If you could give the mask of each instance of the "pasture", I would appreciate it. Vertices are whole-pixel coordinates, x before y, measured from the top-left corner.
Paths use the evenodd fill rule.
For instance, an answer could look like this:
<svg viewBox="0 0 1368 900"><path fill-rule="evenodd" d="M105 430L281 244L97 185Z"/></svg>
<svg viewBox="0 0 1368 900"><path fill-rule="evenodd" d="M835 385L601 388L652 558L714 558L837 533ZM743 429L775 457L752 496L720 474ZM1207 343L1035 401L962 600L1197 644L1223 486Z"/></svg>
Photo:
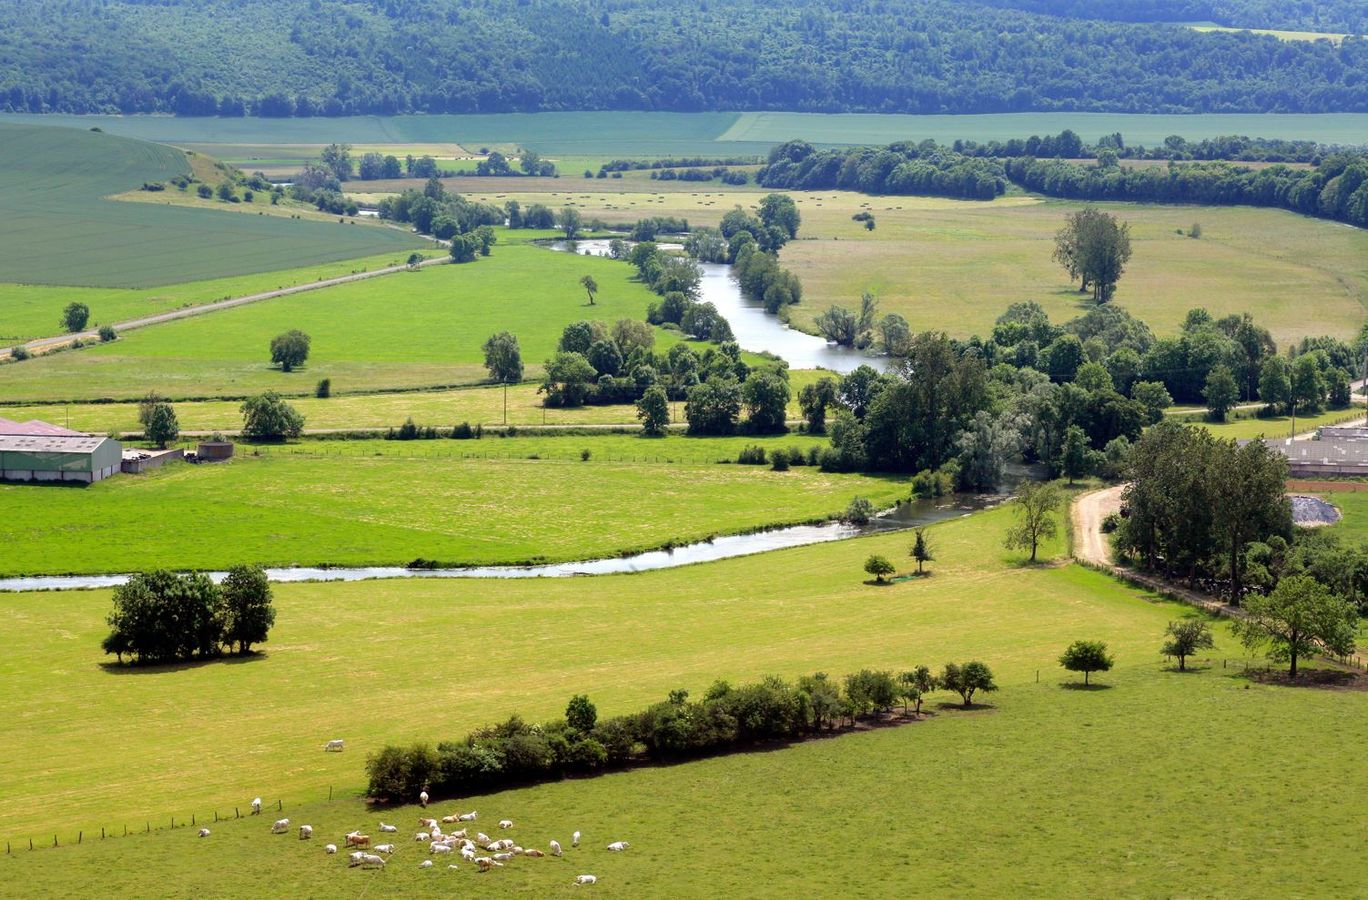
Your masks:
<svg viewBox="0 0 1368 900"><path fill-rule="evenodd" d="M1232 412L1225 423L1215 423L1207 420L1205 411L1188 414L1177 414L1171 417L1205 428L1221 439L1286 438L1294 434L1305 434L1323 426L1347 424L1364 420L1364 410L1361 404L1352 409L1329 410L1313 416L1299 416L1294 420L1288 416L1259 417L1254 409Z"/></svg>
<svg viewBox="0 0 1368 900"><path fill-rule="evenodd" d="M698 439L676 436L655 440L629 435L487 439L479 441L331 442L271 448L242 447L232 462L210 465L177 464L138 476L119 476L84 488L18 483L0 485L6 516L0 536L10 547L0 564L0 574L55 574L141 571L152 568L222 569L244 560L269 565L405 565L419 557L455 565L562 561L605 557L774 525L822 519L839 514L857 494L887 508L908 494L902 479L825 473L807 466L776 473L765 466L718 465L717 459L733 460L745 445L811 447L822 441L807 437ZM137 522L155 523L154 531L141 535Z"/></svg>
<svg viewBox="0 0 1368 900"><path fill-rule="evenodd" d="M427 853L411 839L418 806L371 811L355 799L287 798L284 812L214 825L204 841L190 827L68 847L18 852L0 862L6 881L63 893L139 893L151 873L199 896L233 891L248 876L290 895L579 896L571 881L583 871L599 876L593 894L613 897L970 896L1331 896L1368 876L1355 828L1368 779L1355 754L1368 735L1368 694L1251 686L1219 665L1188 676L1166 671L1139 646L1093 691L1061 689L1071 679L1042 659L1041 683L1015 677L989 699L994 709L968 713L941 709L928 721L781 748L438 803L427 814L478 809L477 826L507 816L517 824L508 834L530 847L583 830L584 844L561 859L515 859L504 869L480 875L473 867L418 869ZM347 870L344 856L325 857L320 845L358 827L374 832L379 821L399 823L398 848L383 872ZM361 760L351 749L331 760L306 742L291 761L359 771ZM266 834L275 814L314 824L313 842ZM652 681L700 691L712 673ZM430 716L423 737L457 733L455 725ZM625 854L603 850L612 839L632 842ZM1307 741L1307 734L1332 734L1332 741Z"/></svg>
<svg viewBox="0 0 1368 900"><path fill-rule="evenodd" d="M138 398L151 389L171 398L226 396L240 397L266 390L309 394L320 377L331 377L335 391L469 384L486 378L481 347L490 334L507 329L517 335L531 376L554 351L564 325L580 319L642 319L655 295L632 278L635 270L625 263L554 252L528 245L499 244L491 256L470 264L441 266L274 299L130 332L116 342L0 367L0 396L12 401ZM313 338L308 364L285 374L270 365L270 339L295 327ZM594 306L589 306L578 278L592 273L601 288ZM679 338L673 332L657 331L657 349L665 349Z"/></svg>
<svg viewBox="0 0 1368 900"><path fill-rule="evenodd" d="M118 203L101 198L191 171L183 153L172 148L86 130L0 124L0 244L7 249L0 261L0 283L142 288L309 266L420 247L419 238L394 229L263 216L225 215L210 211L144 203Z"/></svg>

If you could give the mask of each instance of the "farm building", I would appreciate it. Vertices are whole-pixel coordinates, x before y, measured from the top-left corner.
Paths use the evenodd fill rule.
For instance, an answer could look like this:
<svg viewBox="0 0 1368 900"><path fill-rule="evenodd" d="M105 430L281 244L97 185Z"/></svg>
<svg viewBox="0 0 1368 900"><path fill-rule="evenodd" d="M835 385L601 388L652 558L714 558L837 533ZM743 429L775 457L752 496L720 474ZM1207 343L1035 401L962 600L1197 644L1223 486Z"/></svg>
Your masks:
<svg viewBox="0 0 1368 900"><path fill-rule="evenodd" d="M1266 440L1268 445L1288 458L1289 476L1296 478L1321 477L1360 477L1368 474L1368 441L1356 436L1348 429L1339 434L1323 428L1320 438L1313 440L1296 440L1284 439Z"/></svg>
<svg viewBox="0 0 1368 900"><path fill-rule="evenodd" d="M105 437L87 435L35 420L22 423L0 418L0 480L21 481L61 481L93 483L121 471L122 447L118 441Z"/></svg>

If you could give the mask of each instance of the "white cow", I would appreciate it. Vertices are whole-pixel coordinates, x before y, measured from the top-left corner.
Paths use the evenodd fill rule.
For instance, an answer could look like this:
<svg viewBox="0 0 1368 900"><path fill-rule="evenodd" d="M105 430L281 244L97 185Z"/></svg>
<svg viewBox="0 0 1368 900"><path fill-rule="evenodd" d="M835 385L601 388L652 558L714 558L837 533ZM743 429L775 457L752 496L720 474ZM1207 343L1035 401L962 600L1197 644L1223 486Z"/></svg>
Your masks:
<svg viewBox="0 0 1368 900"><path fill-rule="evenodd" d="M477 818L477 812L473 811L458 816L458 821L465 822L475 821Z"/></svg>
<svg viewBox="0 0 1368 900"><path fill-rule="evenodd" d="M382 868L385 866L385 861L383 857L373 854L362 854L362 864L370 866L378 866Z"/></svg>
<svg viewBox="0 0 1368 900"><path fill-rule="evenodd" d="M312 838L313 834L312 826L308 825L301 825L299 829L299 840L307 840Z"/></svg>
<svg viewBox="0 0 1368 900"><path fill-rule="evenodd" d="M423 860L419 865L420 868L431 868L433 865L433 861L429 859L430 860Z"/></svg>
<svg viewBox="0 0 1368 900"><path fill-rule="evenodd" d="M514 854L510 852L502 852L493 854L492 858L497 861L505 861L513 858Z"/></svg>
<svg viewBox="0 0 1368 900"><path fill-rule="evenodd" d="M475 839L476 843L483 845L491 842L492 838L482 832L477 832Z"/></svg>
<svg viewBox="0 0 1368 900"><path fill-rule="evenodd" d="M210 836L210 829L206 828L200 828L198 834L199 838L204 838Z"/></svg>
<svg viewBox="0 0 1368 900"><path fill-rule="evenodd" d="M557 840L551 840L549 845L552 855L559 857L563 855L563 851L561 846Z"/></svg>
<svg viewBox="0 0 1368 900"><path fill-rule="evenodd" d="M275 821L271 827L271 834L282 834L289 830L290 824L290 820L286 818Z"/></svg>
<svg viewBox="0 0 1368 900"><path fill-rule="evenodd" d="M419 801L422 807L425 808L428 806L429 795L426 790L422 790L419 794Z"/></svg>
<svg viewBox="0 0 1368 900"><path fill-rule="evenodd" d="M344 749L344 739L334 739L328 741L325 746L325 752L342 752Z"/></svg>
<svg viewBox="0 0 1368 900"><path fill-rule="evenodd" d="M451 845L443 843L433 843L430 847L430 852L434 854L451 853L453 849Z"/></svg>
<svg viewBox="0 0 1368 900"><path fill-rule="evenodd" d="M397 833L398 829L397 826L381 822L379 826L379 831L383 833Z"/></svg>
<svg viewBox="0 0 1368 900"><path fill-rule="evenodd" d="M338 850L337 845L332 843L328 843L324 847L325 854L330 854L328 855L336 854Z"/></svg>
<svg viewBox="0 0 1368 900"><path fill-rule="evenodd" d="M529 857L538 858L546 857L546 854L542 851L534 848L523 851L523 854ZM515 848L516 850L520 848Z"/></svg>
<svg viewBox="0 0 1368 900"><path fill-rule="evenodd" d="M362 851L356 851L349 854L349 867L360 865L363 861L366 854Z"/></svg>
<svg viewBox="0 0 1368 900"><path fill-rule="evenodd" d="M377 853L392 854L395 852L396 848L394 844L387 843L378 845L374 848Z"/></svg>
<svg viewBox="0 0 1368 900"><path fill-rule="evenodd" d="M572 836L572 847L578 848L580 843L581 836L581 832L575 831Z"/></svg>
<svg viewBox="0 0 1368 900"><path fill-rule="evenodd" d="M591 885L596 883L597 879L595 875L589 874L585 874L577 876L575 883L577 885Z"/></svg>
<svg viewBox="0 0 1368 900"><path fill-rule="evenodd" d="M251 815L259 815L262 810L262 799L259 797L255 797L251 802Z"/></svg>
<svg viewBox="0 0 1368 900"><path fill-rule="evenodd" d="M430 833L426 832L419 832L414 835L414 840L419 842L426 841L430 841L432 837Z"/></svg>
<svg viewBox="0 0 1368 900"><path fill-rule="evenodd" d="M468 861L474 861L476 857L474 849L467 847L462 847L460 854L462 858Z"/></svg>
<svg viewBox="0 0 1368 900"><path fill-rule="evenodd" d="M505 819L498 822L498 827L502 829L508 829L513 828L514 824L512 820Z"/></svg>
<svg viewBox="0 0 1368 900"><path fill-rule="evenodd" d="M619 842L614 842L607 845L607 850L615 852L619 852L627 850L630 846L629 842L623 841L617 841Z"/></svg>

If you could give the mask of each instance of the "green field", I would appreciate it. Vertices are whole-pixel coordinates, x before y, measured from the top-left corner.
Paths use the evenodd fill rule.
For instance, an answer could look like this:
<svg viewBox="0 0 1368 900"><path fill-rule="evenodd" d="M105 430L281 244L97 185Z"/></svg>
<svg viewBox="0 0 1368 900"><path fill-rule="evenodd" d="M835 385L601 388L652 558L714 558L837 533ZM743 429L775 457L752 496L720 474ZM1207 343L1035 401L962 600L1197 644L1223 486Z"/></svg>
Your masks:
<svg viewBox="0 0 1368 900"><path fill-rule="evenodd" d="M85 488L19 483L0 485L0 502L7 511L0 537L10 548L0 563L0 574L128 572L152 568L221 569L243 561L274 565L405 565L418 557L453 564L521 563L599 558L766 526L835 516L858 494L885 508L908 494L902 479L829 474L804 466L780 473L761 466L717 465L716 459L734 459L745 444L811 447L822 441L807 437L702 439L673 436L659 441L631 435L573 437L488 438L480 441L332 442L264 449L261 457L244 445L231 463L195 466L181 463L138 476L118 476ZM579 460L583 448L591 451L590 461Z"/></svg>
<svg viewBox="0 0 1368 900"><path fill-rule="evenodd" d="M469 384L486 378L481 345L493 333L506 329L518 335L525 363L533 373L554 351L564 325L582 319L642 318L654 295L631 277L635 271L624 263L557 253L528 245L498 245L491 256L467 265L442 266L270 300L131 332L116 342L0 367L0 397L13 401L140 397L151 389L173 398L219 396L239 397L266 390L307 394L321 377L331 377L334 391L358 391L377 388ZM274 336L296 327L313 338L308 365L286 375L270 365L269 343ZM591 272L601 286L596 305L590 308L578 278ZM661 330L656 349L666 349L677 337Z"/></svg>
<svg viewBox="0 0 1368 900"><path fill-rule="evenodd" d="M1364 419L1364 411L1361 405L1354 410L1330 410L1314 416L1298 416L1294 421L1290 416L1259 417L1251 410L1233 414L1226 423L1215 423L1207 421L1205 411L1193 414L1181 414L1173 417L1205 428L1223 439L1233 438L1243 440L1261 437L1274 438L1288 438L1294 433L1303 434L1324 426L1345 424Z"/></svg>
<svg viewBox="0 0 1368 900"><path fill-rule="evenodd" d="M517 144L553 154L638 156L755 154L794 137L825 144L884 144L899 140L999 140L1057 133L1069 127L1090 141L1120 130L1129 144L1156 145L1175 133L1193 140L1230 134L1362 145L1368 132L1368 113L1143 115L1116 113L1024 113L973 115L840 114L774 112L690 113L601 111L577 112L284 119L142 116L4 115L0 120L84 127L98 126L111 133L175 144L291 145L348 142L356 145L437 144L484 145Z"/></svg>
<svg viewBox="0 0 1368 900"><path fill-rule="evenodd" d="M1204 32L1218 32L1247 33L1273 36L1285 41L1307 41L1326 40L1336 44L1341 44L1348 35L1344 33L1265 29L1245 29L1206 24L1193 24L1186 26L1195 31Z"/></svg>
<svg viewBox="0 0 1368 900"><path fill-rule="evenodd" d="M0 345L61 333L61 313L67 302L84 302L91 310L91 327L116 323L144 316L346 275L405 263L411 249L405 248L380 255L297 268L142 289L104 288L17 284L0 285ZM417 250L425 256L436 255L444 251L429 248Z"/></svg>
<svg viewBox="0 0 1368 900"><path fill-rule="evenodd" d="M0 260L0 282L105 287L147 287L308 266L420 246L419 240L398 230L261 216L227 215L172 206L119 203L100 198L191 171L183 154L172 148L84 130L0 124L0 245L6 248Z"/></svg>

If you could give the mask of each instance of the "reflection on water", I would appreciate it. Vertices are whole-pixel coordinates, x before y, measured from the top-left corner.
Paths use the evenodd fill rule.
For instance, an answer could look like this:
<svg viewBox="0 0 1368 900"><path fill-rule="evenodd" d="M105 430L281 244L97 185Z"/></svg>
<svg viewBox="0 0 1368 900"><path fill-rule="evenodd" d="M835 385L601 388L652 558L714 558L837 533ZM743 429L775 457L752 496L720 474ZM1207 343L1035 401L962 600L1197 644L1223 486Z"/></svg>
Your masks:
<svg viewBox="0 0 1368 900"><path fill-rule="evenodd" d="M789 328L774 315L765 312L762 306L744 297L729 264L698 263L702 272L699 301L713 303L728 321L741 348L753 352L768 352L787 360L792 369L823 368L845 374L864 363L882 371L888 367L889 360L849 348L838 347L819 337ZM608 256L609 239L558 241L549 245L552 249L564 252L572 251L584 255ZM662 249L683 249L681 244L659 243Z"/></svg>

